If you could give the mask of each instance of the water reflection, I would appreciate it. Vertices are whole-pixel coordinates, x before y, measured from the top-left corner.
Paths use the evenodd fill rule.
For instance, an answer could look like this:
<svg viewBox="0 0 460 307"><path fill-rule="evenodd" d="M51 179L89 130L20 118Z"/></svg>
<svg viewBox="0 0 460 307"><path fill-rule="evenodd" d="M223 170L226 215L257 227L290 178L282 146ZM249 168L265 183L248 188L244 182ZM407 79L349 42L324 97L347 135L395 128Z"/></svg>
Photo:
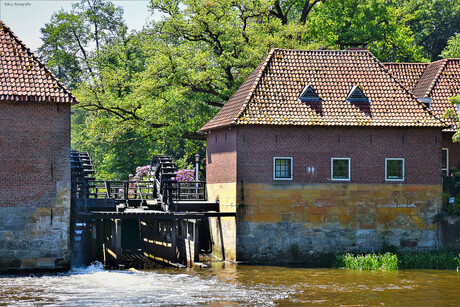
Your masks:
<svg viewBox="0 0 460 307"><path fill-rule="evenodd" d="M200 305L216 306L255 305L335 305L356 306L379 305L393 306L408 305L448 305L455 306L460 304L460 295L457 289L460 279L460 275L453 271L410 270L395 272L363 272L345 270L247 266L217 263L206 269L189 269L183 270L169 269L149 271L105 271L100 267L94 266L65 274L38 276L0 277L0 305L11 305L28 306L35 305L80 306L166 305L177 306Z"/></svg>

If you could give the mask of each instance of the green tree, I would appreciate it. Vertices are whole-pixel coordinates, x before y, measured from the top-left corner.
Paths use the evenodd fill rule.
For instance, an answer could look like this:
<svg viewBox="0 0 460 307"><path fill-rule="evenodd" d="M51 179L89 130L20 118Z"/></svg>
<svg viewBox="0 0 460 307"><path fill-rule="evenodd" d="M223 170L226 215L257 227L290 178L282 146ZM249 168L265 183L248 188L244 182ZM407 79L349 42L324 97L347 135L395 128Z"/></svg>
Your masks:
<svg viewBox="0 0 460 307"><path fill-rule="evenodd" d="M419 46L423 47L423 56L429 58L431 61L438 60L442 50L446 46L448 39L460 31L460 0L393 0L390 4L400 9L404 18L403 22L412 29L415 39L415 43Z"/></svg>
<svg viewBox="0 0 460 307"><path fill-rule="evenodd" d="M382 61L422 61L421 48L415 42L414 36L409 26L404 23L404 16L401 10L396 7L389 5L387 0L369 0L365 1L355 0L329 0L315 7L306 24L308 34L305 39L323 46L341 49L352 47L366 46L374 55Z"/></svg>
<svg viewBox="0 0 460 307"><path fill-rule="evenodd" d="M447 45L443 51L442 50L441 57L444 58L460 58L460 33L453 36L448 40Z"/></svg>
<svg viewBox="0 0 460 307"><path fill-rule="evenodd" d="M446 58L460 58L460 34L455 34L457 35L453 36L448 40L446 48L441 52L441 57ZM450 102L454 107L454 108L446 111L444 117L450 119L452 122L457 123L457 129L458 129L460 121L460 96L457 96L450 98ZM460 142L460 130L456 130L458 131L454 134L453 139L454 142Z"/></svg>
<svg viewBox="0 0 460 307"><path fill-rule="evenodd" d="M115 7L113 3L101 0L84 0L73 5L71 12L66 12L62 9L52 15L50 22L41 29L43 45L38 50L38 54L65 84L70 88L75 88L77 84L85 78L94 74L97 70L90 62L91 53L95 50L98 51L101 45L110 43L118 34L119 30L125 27L122 17L123 11L120 7Z"/></svg>

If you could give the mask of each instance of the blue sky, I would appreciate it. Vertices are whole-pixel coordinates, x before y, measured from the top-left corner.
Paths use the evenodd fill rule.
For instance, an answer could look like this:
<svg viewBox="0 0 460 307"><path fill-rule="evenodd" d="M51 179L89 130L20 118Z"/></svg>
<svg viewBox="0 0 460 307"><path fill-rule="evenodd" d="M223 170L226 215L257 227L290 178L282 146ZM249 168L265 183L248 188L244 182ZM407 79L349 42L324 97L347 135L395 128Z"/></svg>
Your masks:
<svg viewBox="0 0 460 307"><path fill-rule="evenodd" d="M66 0L56 0L52 1L46 0L0 0L0 18L31 50L35 51L41 44L40 35L40 28L49 22L52 14L62 8L65 10L70 10L73 3L80 1ZM122 1L112 1L115 5L123 7L124 11L124 17L130 30L141 30L142 28L151 17L150 11L147 8L149 0L124 0Z"/></svg>

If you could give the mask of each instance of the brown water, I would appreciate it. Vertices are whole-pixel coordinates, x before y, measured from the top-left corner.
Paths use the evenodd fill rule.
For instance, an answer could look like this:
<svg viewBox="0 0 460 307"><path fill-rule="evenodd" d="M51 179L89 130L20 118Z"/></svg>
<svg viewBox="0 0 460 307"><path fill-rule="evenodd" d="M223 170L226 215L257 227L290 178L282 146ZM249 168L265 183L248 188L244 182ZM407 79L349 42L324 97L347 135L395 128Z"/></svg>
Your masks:
<svg viewBox="0 0 460 307"><path fill-rule="evenodd" d="M206 269L168 270L140 271L136 272L122 271L105 271L97 267L91 267L57 275L10 277L12 276L0 276L0 305L34 306L39 305L70 306L100 306L151 305L186 306L194 305L225 306L315 305L322 306L373 306L377 305L390 306L460 306L460 274L455 271L425 270L404 270L396 272L366 272L332 269L314 269L232 265L226 264Z"/></svg>

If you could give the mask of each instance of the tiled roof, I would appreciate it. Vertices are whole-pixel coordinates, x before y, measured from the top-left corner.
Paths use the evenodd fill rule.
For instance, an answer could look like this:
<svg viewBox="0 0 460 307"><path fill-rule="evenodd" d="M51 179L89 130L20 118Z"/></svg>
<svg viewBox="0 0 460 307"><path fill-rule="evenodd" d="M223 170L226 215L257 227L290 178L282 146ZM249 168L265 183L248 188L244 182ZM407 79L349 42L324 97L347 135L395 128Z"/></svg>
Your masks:
<svg viewBox="0 0 460 307"><path fill-rule="evenodd" d="M39 59L30 49L26 47L2 21L0 21L0 101L37 102L77 103L78 101L66 87L59 80Z"/></svg>
<svg viewBox="0 0 460 307"><path fill-rule="evenodd" d="M361 50L347 51L334 51L324 50L314 51L273 49L259 66L215 117L208 122L200 131L207 131L226 126L244 124L348 126L397 126L444 127L443 123L434 117L429 110L390 74L387 70L370 52ZM303 102L298 99L306 85L310 85L322 101ZM351 102L346 100L353 86L359 86L369 102Z"/></svg>
<svg viewBox="0 0 460 307"><path fill-rule="evenodd" d="M442 118L446 110L455 108L449 102L449 98L455 96L460 95L460 59L445 59L430 63L386 63L384 64L395 77L400 80L403 84L408 82L415 83L412 89L414 95L420 98L431 98L431 109L435 117ZM459 127L455 125L448 130L455 130ZM455 123L447 123L452 125Z"/></svg>
<svg viewBox="0 0 460 307"><path fill-rule="evenodd" d="M234 94L230 98L228 102L224 105L217 115L213 117L210 121L201 128L201 130L209 130L215 127L226 126L230 125L233 119L237 117L238 114L241 110L242 102L249 100L253 91L254 91L257 81L260 77L259 75L267 63L264 61L255 69Z"/></svg>
<svg viewBox="0 0 460 307"><path fill-rule="evenodd" d="M449 102L449 98L455 96L460 95L460 59L448 59L442 60L444 64L441 71L435 77L432 81L432 85L426 95L432 99L431 106L433 112L438 118L442 117L446 110L455 108ZM458 129L458 125L453 127L453 130Z"/></svg>
<svg viewBox="0 0 460 307"><path fill-rule="evenodd" d="M428 67L429 63L383 63L384 65L394 77L402 83L402 85L406 87L409 91L413 91L418 81L423 74L426 68Z"/></svg>
<svg viewBox="0 0 460 307"><path fill-rule="evenodd" d="M435 84L437 79L444 68L447 60L443 59L445 60L440 60L429 64L429 66L425 70L423 74L420 78L417 84L413 90L414 95L419 98L425 97L429 97L430 92L433 88Z"/></svg>

